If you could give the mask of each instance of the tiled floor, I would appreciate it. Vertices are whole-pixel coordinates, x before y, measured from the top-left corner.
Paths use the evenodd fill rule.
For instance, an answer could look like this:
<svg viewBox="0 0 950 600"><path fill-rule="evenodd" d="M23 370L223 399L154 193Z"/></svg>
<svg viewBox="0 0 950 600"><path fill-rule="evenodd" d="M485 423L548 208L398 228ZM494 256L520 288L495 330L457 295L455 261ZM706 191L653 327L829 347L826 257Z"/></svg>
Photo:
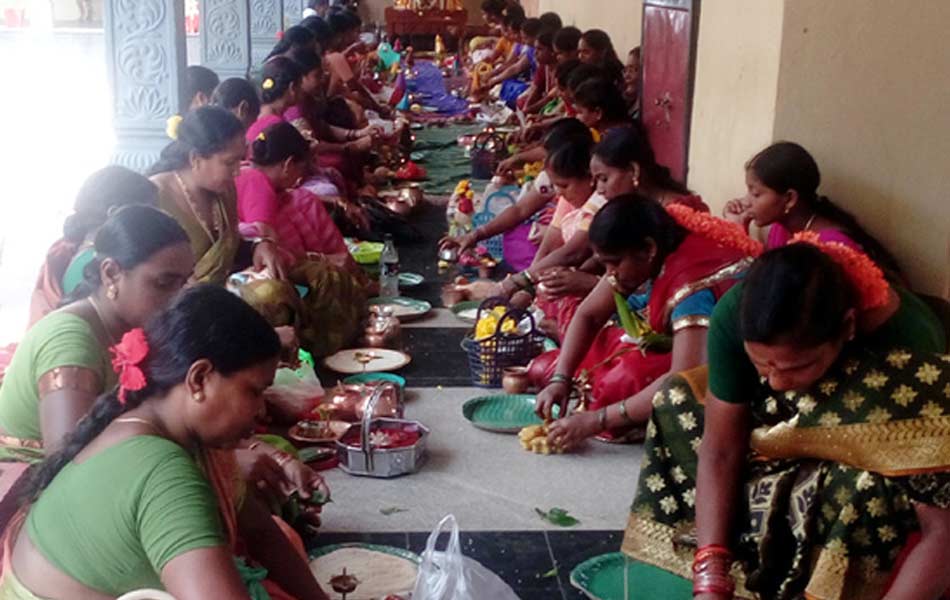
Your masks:
<svg viewBox="0 0 950 600"><path fill-rule="evenodd" d="M422 553L429 531L398 531L399 527L417 528L431 522L433 527L442 513L455 512L462 527L481 529L462 532L462 552L498 574L523 600L572 600L585 597L570 585L570 571L578 564L594 556L619 550L622 531L588 530L552 530L534 516L531 502L553 502L569 508L592 526L622 526L640 455L638 448L592 446L577 456L561 457L565 462L532 462L518 447L504 436L475 431L460 418L457 396L471 385L466 355L459 345L467 327L442 308L435 313L421 322L404 324L403 341L414 362L399 372L407 378L408 394L423 397L407 407L407 417L421 419L434 429L431 462L418 474L402 480L388 482L355 479L333 475L327 479L336 490L340 513L326 515L328 530L337 526L336 532L322 533L310 543L310 548L346 542L360 542L392 546ZM426 282L403 295L428 301L440 308L440 286L453 275L436 269L437 240L444 228L444 208L428 204L412 220L426 238L422 243L399 248L402 271L421 273ZM545 483L555 472L576 482L587 481L587 492L609 495L612 501L593 506L584 490L551 489ZM412 511L384 518L378 515L379 498L384 498ZM486 481L481 469L498 469L504 463L504 473ZM472 511L468 505L477 497L483 509ZM359 529L361 524L377 533L339 531ZM463 445L480 456L466 459ZM469 497L469 502L458 499L458 494ZM470 489L487 484L491 489ZM369 502L356 500L367 497L375 499ZM443 393L431 388L446 388Z"/></svg>
<svg viewBox="0 0 950 600"><path fill-rule="evenodd" d="M616 551L619 547L622 534L618 531L547 531L501 532L462 532L461 538L463 553L493 571L512 587L521 600L572 600L586 597L570 585L570 572L577 564L596 555ZM388 545L420 553L424 550L429 532L398 533L322 534L314 544L317 546L354 542Z"/></svg>

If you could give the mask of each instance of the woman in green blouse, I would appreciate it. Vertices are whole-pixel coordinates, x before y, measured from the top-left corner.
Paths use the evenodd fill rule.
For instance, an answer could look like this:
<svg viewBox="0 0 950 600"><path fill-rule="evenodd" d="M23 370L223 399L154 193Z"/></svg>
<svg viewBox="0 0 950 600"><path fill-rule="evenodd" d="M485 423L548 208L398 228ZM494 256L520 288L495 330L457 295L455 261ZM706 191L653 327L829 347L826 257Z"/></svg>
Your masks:
<svg viewBox="0 0 950 600"><path fill-rule="evenodd" d="M9 549L0 587L0 597L26 599L113 598L141 588L164 588L178 600L215 598L244 599L268 597L244 584L232 557L234 532L253 530L255 543L248 558L268 570L286 593L298 598L326 598L303 560L286 545L266 510L252 496L246 498L238 514L228 515L219 499L219 483L207 465L216 450L229 450L249 435L264 404L263 391L271 385L281 346L273 329L248 304L221 288L200 285L185 292L143 330L133 329L124 335L117 354L120 386L101 397L59 449L36 469L26 496L33 500L24 521L14 521L8 534Z"/></svg>

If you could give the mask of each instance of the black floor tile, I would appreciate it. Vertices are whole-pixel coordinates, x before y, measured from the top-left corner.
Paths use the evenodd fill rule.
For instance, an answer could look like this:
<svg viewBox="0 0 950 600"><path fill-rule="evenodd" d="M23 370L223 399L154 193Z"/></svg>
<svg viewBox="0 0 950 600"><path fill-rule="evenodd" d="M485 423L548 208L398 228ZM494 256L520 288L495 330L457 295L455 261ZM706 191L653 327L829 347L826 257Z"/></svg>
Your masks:
<svg viewBox="0 0 950 600"><path fill-rule="evenodd" d="M389 546L404 549L408 549L408 537L406 533L398 532L374 533L362 533L358 532L336 533L321 533L307 541L307 548L311 550L315 548L336 544L351 543L360 543Z"/></svg>
<svg viewBox="0 0 950 600"><path fill-rule="evenodd" d="M461 534L462 551L467 556L476 560L494 572L513 588L522 600L541 599L561 599L561 594L558 578L550 575L554 566L544 532L474 532ZM410 550L421 553L424 549L429 533L409 533ZM446 534L440 541L441 549L448 539Z"/></svg>
<svg viewBox="0 0 950 600"><path fill-rule="evenodd" d="M623 531L547 531L548 539L558 570L558 576L566 598L572 600L576 599L580 600L587 597L570 585L570 573L579 564L598 555L619 551L623 536Z"/></svg>
<svg viewBox="0 0 950 600"><path fill-rule="evenodd" d="M467 355L459 345L467 330L456 328L403 328L403 338L406 350L412 357L412 363L398 372L407 379L407 387L463 387L472 385Z"/></svg>

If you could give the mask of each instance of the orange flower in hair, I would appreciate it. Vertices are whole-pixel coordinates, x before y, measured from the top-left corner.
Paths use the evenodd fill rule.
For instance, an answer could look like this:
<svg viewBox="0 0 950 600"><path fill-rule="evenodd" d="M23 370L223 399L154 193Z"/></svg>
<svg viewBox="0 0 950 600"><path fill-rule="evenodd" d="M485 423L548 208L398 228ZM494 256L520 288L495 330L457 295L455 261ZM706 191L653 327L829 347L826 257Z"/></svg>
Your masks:
<svg viewBox="0 0 950 600"><path fill-rule="evenodd" d="M676 203L672 203L666 206L666 210L680 226L692 232L708 238L724 246L744 253L755 258L763 252L763 244L749 237L740 225L713 216L707 213L698 211L684 205Z"/></svg>
<svg viewBox="0 0 950 600"><path fill-rule="evenodd" d="M818 233L810 231L803 231L794 235L789 243L808 243L814 245L827 255L842 268L846 276L858 295L858 307L863 310L881 307L888 302L890 295L890 286L878 265L865 254L840 242L828 241L822 241Z"/></svg>
<svg viewBox="0 0 950 600"><path fill-rule="evenodd" d="M145 388L147 381L140 365L148 354L149 348L144 331L140 328L135 328L125 333L120 343L111 348L113 369L119 376L119 386L118 401L124 406L126 402L126 391L139 391Z"/></svg>

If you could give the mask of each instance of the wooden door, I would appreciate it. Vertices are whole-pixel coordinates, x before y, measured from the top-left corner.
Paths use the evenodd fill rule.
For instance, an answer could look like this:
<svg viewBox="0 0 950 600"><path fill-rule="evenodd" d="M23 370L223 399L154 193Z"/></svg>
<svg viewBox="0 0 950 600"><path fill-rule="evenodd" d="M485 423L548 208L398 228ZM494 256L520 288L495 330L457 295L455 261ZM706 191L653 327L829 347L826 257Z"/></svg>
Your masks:
<svg viewBox="0 0 950 600"><path fill-rule="evenodd" d="M642 25L641 120L648 135L658 162L668 167L675 178L685 182L687 173L692 94L700 0L644 0Z"/></svg>

